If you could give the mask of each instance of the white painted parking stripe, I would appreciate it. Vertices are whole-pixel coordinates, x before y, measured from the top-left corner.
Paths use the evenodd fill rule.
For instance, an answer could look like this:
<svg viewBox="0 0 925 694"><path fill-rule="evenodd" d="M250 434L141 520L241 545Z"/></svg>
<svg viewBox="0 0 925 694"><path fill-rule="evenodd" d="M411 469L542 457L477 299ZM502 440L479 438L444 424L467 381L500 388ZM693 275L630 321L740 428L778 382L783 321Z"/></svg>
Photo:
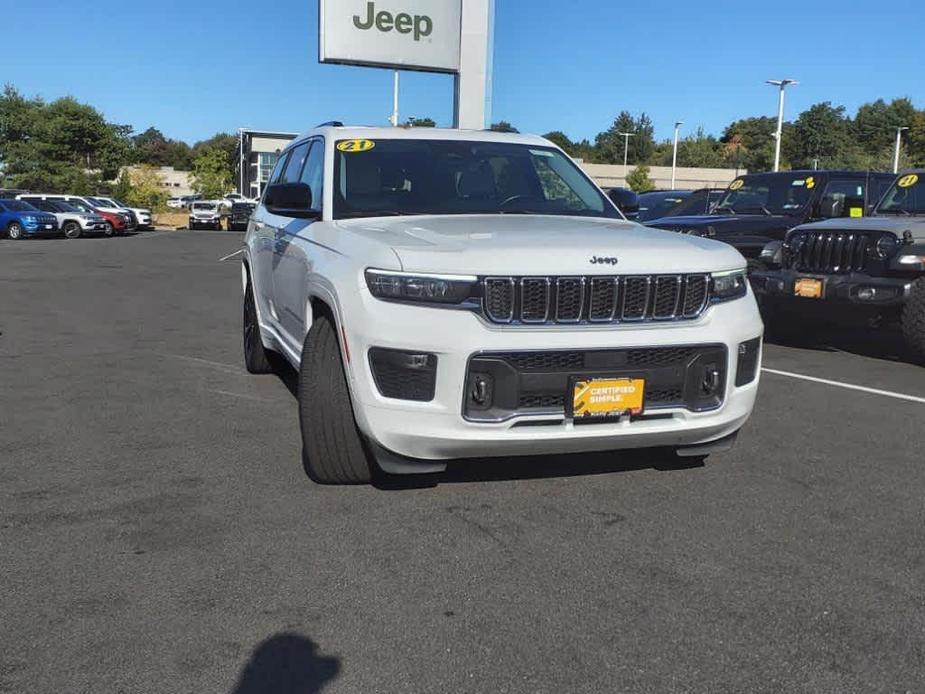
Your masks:
<svg viewBox="0 0 925 694"><path fill-rule="evenodd" d="M763 367L762 371L767 373L839 387L902 400L925 404L925 397L916 396L873 388L847 383L800 374Z"/></svg>
<svg viewBox="0 0 925 694"><path fill-rule="evenodd" d="M245 250L242 248L224 257L220 258L218 262L222 262L235 256L243 252Z"/></svg>

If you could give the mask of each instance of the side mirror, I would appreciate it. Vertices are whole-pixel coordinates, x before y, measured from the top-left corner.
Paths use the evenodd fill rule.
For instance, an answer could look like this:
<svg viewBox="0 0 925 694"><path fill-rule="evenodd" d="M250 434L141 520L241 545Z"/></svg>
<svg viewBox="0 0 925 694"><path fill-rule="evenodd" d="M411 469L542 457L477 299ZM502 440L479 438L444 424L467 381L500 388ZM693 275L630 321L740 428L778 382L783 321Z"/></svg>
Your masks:
<svg viewBox="0 0 925 694"><path fill-rule="evenodd" d="M304 183L283 183L270 186L267 191L264 204L268 212L276 215L293 218L310 219L318 218L321 214L316 210L312 210L312 192L310 186Z"/></svg>
<svg viewBox="0 0 925 694"><path fill-rule="evenodd" d="M818 215L820 218L827 219L837 218L841 216L843 207L842 202L834 198L823 198L819 205Z"/></svg>
<svg viewBox="0 0 925 694"><path fill-rule="evenodd" d="M614 204L623 214L629 218L633 217L638 214L639 208L638 196L634 191L624 188L612 188L607 191L607 195Z"/></svg>

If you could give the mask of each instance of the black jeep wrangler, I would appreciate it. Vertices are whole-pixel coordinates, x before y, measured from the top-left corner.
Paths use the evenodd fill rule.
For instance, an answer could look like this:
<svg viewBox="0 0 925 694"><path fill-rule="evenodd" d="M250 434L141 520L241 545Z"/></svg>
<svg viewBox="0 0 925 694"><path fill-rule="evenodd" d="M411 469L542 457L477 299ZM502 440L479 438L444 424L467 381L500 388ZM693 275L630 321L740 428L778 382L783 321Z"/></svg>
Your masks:
<svg viewBox="0 0 925 694"><path fill-rule="evenodd" d="M822 219L864 216L893 180L893 174L865 172L812 170L754 174L738 177L730 184L710 215L664 217L646 222L648 226L714 238L735 246L747 260L750 271L767 269L760 256L763 249L770 241L782 241L788 230L800 224Z"/></svg>
<svg viewBox="0 0 925 694"><path fill-rule="evenodd" d="M856 219L830 219L822 222L797 226L788 232L783 242L771 242L762 254L767 264L779 267L774 270L753 272L750 279L759 302L769 335L785 338L795 337L815 322L877 325L898 323L908 345L917 357L925 359L925 170L915 170L899 175L869 217Z"/></svg>

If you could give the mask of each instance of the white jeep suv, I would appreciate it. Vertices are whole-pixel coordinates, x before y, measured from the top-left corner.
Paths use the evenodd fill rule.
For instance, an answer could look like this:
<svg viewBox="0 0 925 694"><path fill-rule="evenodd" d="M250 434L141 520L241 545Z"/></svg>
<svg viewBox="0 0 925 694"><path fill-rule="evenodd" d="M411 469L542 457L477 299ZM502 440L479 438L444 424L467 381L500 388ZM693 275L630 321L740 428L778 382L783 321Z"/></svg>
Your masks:
<svg viewBox="0 0 925 694"><path fill-rule="evenodd" d="M273 366L270 352L279 353L299 371L299 407L305 468L316 481L331 483L366 482L377 469L390 473L438 472L449 459L662 447L685 457L729 449L752 410L757 392L763 325L745 275L745 260L733 247L707 239L651 229L626 221L598 187L556 145L536 136L437 129L374 129L325 125L309 132L284 149L248 227L243 255L244 360L251 373L267 373Z"/></svg>

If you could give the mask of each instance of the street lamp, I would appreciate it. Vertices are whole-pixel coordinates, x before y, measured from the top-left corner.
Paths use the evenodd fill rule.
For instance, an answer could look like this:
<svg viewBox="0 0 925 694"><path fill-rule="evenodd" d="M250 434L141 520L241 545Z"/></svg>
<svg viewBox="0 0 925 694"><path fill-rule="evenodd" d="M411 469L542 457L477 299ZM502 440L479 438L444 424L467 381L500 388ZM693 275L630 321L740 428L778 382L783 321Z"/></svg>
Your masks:
<svg viewBox="0 0 925 694"><path fill-rule="evenodd" d="M766 83L772 85L779 87L779 99L778 118L776 134L774 172L779 171L782 133L783 116L784 108L784 93L787 86L792 84L795 85L799 83L795 80L789 79L784 79L780 80L766 80Z"/></svg>
<svg viewBox="0 0 925 694"><path fill-rule="evenodd" d="M910 129L908 126L898 126L896 129L896 136L893 169L893 174L898 173L901 144L902 131Z"/></svg>
<svg viewBox="0 0 925 694"><path fill-rule="evenodd" d="M389 120L393 128L399 126L399 71L395 69L393 79L393 106L392 113Z"/></svg>
<svg viewBox="0 0 925 694"><path fill-rule="evenodd" d="M618 134L624 137L624 156L623 167L624 179L626 178L627 172L627 164L628 142L629 138L636 134L632 132L619 132Z"/></svg>
<svg viewBox="0 0 925 694"><path fill-rule="evenodd" d="M680 127L684 123L681 121L677 121L674 125L673 157L672 158L671 190L675 189L677 154L678 149L679 131Z"/></svg>

